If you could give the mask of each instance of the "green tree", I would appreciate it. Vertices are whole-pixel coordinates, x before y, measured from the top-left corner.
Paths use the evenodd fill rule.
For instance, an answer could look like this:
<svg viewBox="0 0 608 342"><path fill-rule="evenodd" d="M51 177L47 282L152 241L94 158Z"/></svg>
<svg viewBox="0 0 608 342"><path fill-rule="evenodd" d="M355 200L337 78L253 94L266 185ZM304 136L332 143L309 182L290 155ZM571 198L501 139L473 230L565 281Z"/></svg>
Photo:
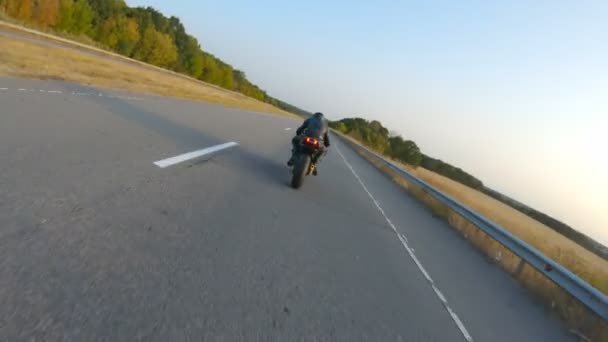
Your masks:
<svg viewBox="0 0 608 342"><path fill-rule="evenodd" d="M57 23L56 28L57 29L64 32L71 32L72 28L74 25L74 8L75 2L72 0L61 0L60 5L60 10L59 19Z"/></svg>
<svg viewBox="0 0 608 342"><path fill-rule="evenodd" d="M285 109L306 115L307 112L271 97L265 91L248 80L244 73L235 69L229 64L202 50L197 40L187 33L179 18L173 16L168 18L152 7L140 7L132 8L126 5L125 0L0 0L0 11L13 18L35 24L42 28L77 34L86 34L95 41L121 54L190 75L198 79L232 90ZM362 134L375 146L382 146L384 139L383 132L363 128L356 134Z"/></svg>
<svg viewBox="0 0 608 342"><path fill-rule="evenodd" d="M172 16L168 20L165 26L165 33L171 37L177 47L178 53L178 59L173 68L175 71L188 74L194 77L198 77L202 72L202 61L201 50L197 40L193 37L187 34L180 20L176 17Z"/></svg>
<svg viewBox="0 0 608 342"><path fill-rule="evenodd" d="M367 122L367 120L360 118L349 118L341 120L341 123L345 126L341 128L351 136L359 140L367 146L379 152L384 152L388 145L388 138L389 132L380 122L376 121Z"/></svg>
<svg viewBox="0 0 608 342"><path fill-rule="evenodd" d="M136 52L136 56L140 59L151 64L163 67L171 66L177 59L177 49L170 37L166 34L161 33L157 31L152 27L148 27L141 39L141 44L139 47L139 51Z"/></svg>
<svg viewBox="0 0 608 342"><path fill-rule="evenodd" d="M255 85L250 82L243 71L233 69L232 73L233 81L233 89L246 95L271 104L278 106L278 102L274 99L268 96L265 92Z"/></svg>
<svg viewBox="0 0 608 342"><path fill-rule="evenodd" d="M150 13L152 21L156 30L157 31L165 34L169 33L170 23L168 18L166 17L161 13L155 9L151 7L147 7L145 10L149 13Z"/></svg>
<svg viewBox="0 0 608 342"><path fill-rule="evenodd" d="M224 88L232 90L234 89L233 68L227 64L223 64L221 67L221 81L220 86L224 87Z"/></svg>
<svg viewBox="0 0 608 342"><path fill-rule="evenodd" d="M139 29L137 23L134 19L124 18L124 22L119 23L118 44L117 43L116 51L124 55L130 56L132 53L137 43L140 39Z"/></svg>
<svg viewBox="0 0 608 342"><path fill-rule="evenodd" d="M73 7L73 11L72 15L73 19L73 25L70 31L72 33L79 34L83 33L90 34L92 31L92 24L94 16L94 13L88 2L85 0L75 0Z"/></svg>
<svg viewBox="0 0 608 342"><path fill-rule="evenodd" d="M483 182L459 168L453 166L438 159L435 159L423 154L422 157L421 166L451 179L473 188L477 189L481 189L484 187Z"/></svg>
<svg viewBox="0 0 608 342"><path fill-rule="evenodd" d="M405 140L400 136L399 136L389 138L389 148L387 152L388 155L396 159L411 165L415 166L419 166L422 160L422 154L418 146L414 142L409 140Z"/></svg>
<svg viewBox="0 0 608 342"><path fill-rule="evenodd" d="M137 22L140 33L140 36L143 36L146 30L150 27L154 25L152 21L151 13L149 12L144 8L139 7L131 10L131 15Z"/></svg>
<svg viewBox="0 0 608 342"><path fill-rule="evenodd" d="M128 18L122 15L108 18L99 29L98 32L99 37L98 41L121 54L130 56L140 38L137 22L133 19Z"/></svg>
<svg viewBox="0 0 608 342"><path fill-rule="evenodd" d="M220 69L216 60L216 58L209 54L203 54L203 72L200 78L205 81L213 84L220 85L222 76L220 72Z"/></svg>
<svg viewBox="0 0 608 342"><path fill-rule="evenodd" d="M338 122L333 128L340 132L344 134L347 134L348 132L348 130L346 126L343 122Z"/></svg>
<svg viewBox="0 0 608 342"><path fill-rule="evenodd" d="M61 0L59 19L56 28L61 31L75 34L90 33L92 30L92 22L94 14L92 9L86 0Z"/></svg>
<svg viewBox="0 0 608 342"><path fill-rule="evenodd" d="M93 23L94 27L100 27L104 21L111 17L115 16L119 14L123 14L127 7L123 0L87 0L88 3L93 10L94 14Z"/></svg>
<svg viewBox="0 0 608 342"><path fill-rule="evenodd" d="M203 72L204 62L204 58L202 52L196 39L192 37L187 36L185 43L179 43L184 44L181 48L179 55L180 60L180 64L187 73L188 74L195 78L199 78ZM178 44L178 50L180 49Z"/></svg>
<svg viewBox="0 0 608 342"><path fill-rule="evenodd" d="M380 122L375 120L370 122L361 118L347 118L329 123L331 127L339 131L352 137L372 149L396 159L414 166L419 166L423 158L421 151L413 141L405 140L399 136L395 136L389 137L389 130L383 126Z"/></svg>

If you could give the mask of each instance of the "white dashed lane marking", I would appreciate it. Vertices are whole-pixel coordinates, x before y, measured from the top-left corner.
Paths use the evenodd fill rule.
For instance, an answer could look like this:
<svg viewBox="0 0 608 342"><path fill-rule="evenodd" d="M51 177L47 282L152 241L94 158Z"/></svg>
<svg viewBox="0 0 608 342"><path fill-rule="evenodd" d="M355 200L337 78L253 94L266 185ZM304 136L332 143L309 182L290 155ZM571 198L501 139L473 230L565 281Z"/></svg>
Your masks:
<svg viewBox="0 0 608 342"><path fill-rule="evenodd" d="M124 96L107 94L96 92L86 93L88 92L79 92L73 91L68 94L75 96L95 96L108 98L115 99L129 100L136 101L142 101L145 99L141 98L132 96ZM16 88L14 89L20 92L31 92L49 94L64 94L64 91L58 90L36 89ZM0 91L8 91L12 89L5 87L0 87Z"/></svg>
<svg viewBox="0 0 608 342"><path fill-rule="evenodd" d="M363 188L385 220L397 236L401 243L424 277L431 286L435 294L446 310L460 331L467 342L472 342L473 339L464 325L456 313L451 308L446 298L436 285L430 275L416 256L413 248L410 247L406 238L403 234L399 233L397 229L373 195L351 165L347 160L338 147L336 147L336 150L352 173Z"/></svg>
<svg viewBox="0 0 608 342"><path fill-rule="evenodd" d="M165 159L154 162L155 165L161 168L165 168L182 162L214 153L218 152L225 149L233 147L239 144L235 142L229 142L227 143L221 144L206 148L186 153Z"/></svg>

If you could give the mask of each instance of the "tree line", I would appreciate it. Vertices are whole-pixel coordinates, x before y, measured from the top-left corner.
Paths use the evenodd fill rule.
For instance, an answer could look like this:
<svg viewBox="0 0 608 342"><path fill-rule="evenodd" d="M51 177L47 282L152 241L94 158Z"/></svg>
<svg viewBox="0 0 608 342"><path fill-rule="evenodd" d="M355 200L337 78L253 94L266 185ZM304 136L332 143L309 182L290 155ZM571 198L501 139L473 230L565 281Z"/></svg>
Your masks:
<svg viewBox="0 0 608 342"><path fill-rule="evenodd" d="M501 193L487 187L480 180L463 170L440 160L431 157L421 152L415 142L404 139L400 136L392 134L378 121L370 121L360 118L346 118L336 121L330 121L330 127L361 142L369 148L397 160L415 167L420 166L475 189L480 191L493 198L502 202L528 216L540 222L602 258L608 261L608 246L605 246L586 235L576 230L564 223L548 215L515 200Z"/></svg>
<svg viewBox="0 0 608 342"><path fill-rule="evenodd" d="M173 16L168 17L151 7L130 7L122 0L0 0L0 11L12 18L46 30L52 30L78 36L84 35L102 46L125 56L188 75L192 77L251 97L305 117L311 113L271 97L263 90L248 80L244 72L236 69L202 49L197 39L187 33L179 18ZM370 121L360 118L347 118L331 123L332 127L360 141L377 152L383 153L397 160L415 166L421 166L469 186L478 189L483 187L482 182L461 169L423 154L415 142L391 135L387 129L378 121Z"/></svg>
<svg viewBox="0 0 608 342"><path fill-rule="evenodd" d="M483 189L483 183L478 179L459 168L437 159L430 157L422 152L415 142L410 140L405 140L402 136L390 134L388 129L383 126L380 122L375 120L369 121L362 118L347 118L337 121L330 122L330 127L359 141L371 149L388 156L394 159L416 167L420 166L466 185L475 189Z"/></svg>
<svg viewBox="0 0 608 342"><path fill-rule="evenodd" d="M197 39L187 33L179 18L173 16L168 17L151 7L141 7L131 8L122 0L0 0L0 11L7 16L42 29L65 33L76 36L86 36L102 46L125 56L188 75L192 77L248 96L284 109L289 105L273 98L257 86L248 80L244 72L236 69L202 49Z"/></svg>
<svg viewBox="0 0 608 342"><path fill-rule="evenodd" d="M168 17L151 7L130 7L122 0L0 0L0 13L19 21L42 29L65 33L75 36L84 36L102 46L125 56L188 75L192 77L251 97L307 118L311 113L270 96L263 90L248 80L244 72L237 69L202 49L197 39L187 33L179 18L173 16ZM564 224L542 213L508 199L503 195L484 187L483 182L459 168L422 153L416 143L397 135L393 135L378 121L370 121L360 118L347 118L329 123L331 127L358 140L373 150L410 165L423 167L473 188L481 190L549 226L603 257L608 259L608 249Z"/></svg>

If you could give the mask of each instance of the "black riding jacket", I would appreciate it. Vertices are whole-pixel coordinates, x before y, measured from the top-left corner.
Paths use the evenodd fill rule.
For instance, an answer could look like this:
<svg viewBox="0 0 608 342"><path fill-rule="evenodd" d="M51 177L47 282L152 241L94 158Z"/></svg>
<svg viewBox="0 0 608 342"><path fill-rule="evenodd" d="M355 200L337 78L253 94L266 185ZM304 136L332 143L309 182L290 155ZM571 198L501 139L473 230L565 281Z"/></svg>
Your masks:
<svg viewBox="0 0 608 342"><path fill-rule="evenodd" d="M314 116L312 116L304 121L302 125L297 129L296 134L298 135L305 134L309 136L321 139L323 142L324 146L329 147L330 145L328 124L325 119L320 119Z"/></svg>

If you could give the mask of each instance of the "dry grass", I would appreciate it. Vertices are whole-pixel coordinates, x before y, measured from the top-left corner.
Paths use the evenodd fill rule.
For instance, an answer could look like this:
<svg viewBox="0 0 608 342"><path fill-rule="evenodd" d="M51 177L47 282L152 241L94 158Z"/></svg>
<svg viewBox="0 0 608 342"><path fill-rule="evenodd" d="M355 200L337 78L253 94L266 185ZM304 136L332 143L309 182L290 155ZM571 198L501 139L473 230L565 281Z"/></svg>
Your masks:
<svg viewBox="0 0 608 342"><path fill-rule="evenodd" d="M37 38L41 38L43 34L49 35L53 37L65 39L88 46L100 49L104 49L102 45L95 41L85 34L75 35L64 32L49 30L51 29L46 30L40 27L27 22L23 22L7 16L0 11L0 26L2 31L12 32L20 35ZM38 34L31 33L25 30L27 29L32 30L38 33Z"/></svg>
<svg viewBox="0 0 608 342"><path fill-rule="evenodd" d="M519 238L528 243L552 259L564 266L601 291L608 294L608 261L605 260L538 221L533 219L517 210L483 193L424 168L416 168L394 161L414 175L501 226ZM440 216L445 216L441 213L436 213ZM431 208L436 211L440 209Z"/></svg>
<svg viewBox="0 0 608 342"><path fill-rule="evenodd" d="M508 206L480 192L423 168L418 168L412 172L418 177L503 227L521 239L525 241L543 253L572 271L604 293L608 293L608 262L543 224Z"/></svg>
<svg viewBox="0 0 608 342"><path fill-rule="evenodd" d="M253 111L272 113L291 116L295 115L275 107L240 94L209 85L159 71L123 62L85 54L75 50L59 47L42 46L32 42L0 36L0 75L31 78L66 80L97 87L176 97L180 98L210 102Z"/></svg>
<svg viewBox="0 0 608 342"><path fill-rule="evenodd" d="M448 221L451 226L462 234L467 240L496 264L520 282L526 288L555 312L565 321L570 329L585 337L590 341L608 341L608 325L583 304L545 276L544 271L537 270L531 266L504 246L482 231L468 220L456 213L421 189L410 185L409 190L415 198L422 202L440 216Z"/></svg>
<svg viewBox="0 0 608 342"><path fill-rule="evenodd" d="M473 245L532 292L565 321L571 330L591 341L608 341L608 324L593 313L585 306L554 283L542 273L533 268L498 242L483 232L470 222L416 186L407 182L401 175L381 162L349 138L345 137L354 150L410 193L415 198L426 205L435 215L443 218ZM607 262L545 226L496 200L454 181L421 168L415 170L410 167L405 167L415 175L504 227L576 273L602 291L606 292L607 270Z"/></svg>

